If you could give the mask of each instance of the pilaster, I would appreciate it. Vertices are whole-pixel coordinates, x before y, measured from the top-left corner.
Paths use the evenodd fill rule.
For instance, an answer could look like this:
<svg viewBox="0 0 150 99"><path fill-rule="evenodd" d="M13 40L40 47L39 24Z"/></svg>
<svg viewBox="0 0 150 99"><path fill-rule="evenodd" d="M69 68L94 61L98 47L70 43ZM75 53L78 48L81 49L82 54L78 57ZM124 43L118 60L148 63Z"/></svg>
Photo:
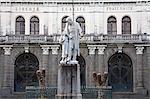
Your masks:
<svg viewBox="0 0 150 99"><path fill-rule="evenodd" d="M136 62L136 83L137 81L135 88L136 86L135 90L137 93L144 94L146 93L146 90L144 89L143 78L143 53L144 47L142 46L136 46L136 56L137 54L136 60L137 64Z"/></svg>
<svg viewBox="0 0 150 99"><path fill-rule="evenodd" d="M97 45L98 53L98 60L97 58L98 62L98 66L96 67L98 67L98 71L96 72L100 72L102 75L105 71L106 66L104 64L104 52L107 45Z"/></svg>
<svg viewBox="0 0 150 99"><path fill-rule="evenodd" d="M13 67L12 67L10 55L11 55L11 50L13 46L11 45L4 45L0 46L1 47L3 47L4 51L4 65L3 63L4 67L4 73L3 86L2 86L4 93L3 91L3 95L6 95L7 92L8 96L12 90L13 89L11 89L13 85L12 84L12 79L13 81L12 77L13 79L12 75L14 75L12 73Z"/></svg>
<svg viewBox="0 0 150 99"><path fill-rule="evenodd" d="M88 73L87 74L88 80L87 78L86 84L87 82L87 86L94 86L94 83L92 79L92 74L94 70L95 72L95 65L94 67L95 63L95 55L96 45L87 45L89 52L88 50L88 55L89 53L87 60L88 58L87 64L89 64L87 68Z"/></svg>
<svg viewBox="0 0 150 99"><path fill-rule="evenodd" d="M47 45L41 45L42 53L42 66L38 66L41 68L45 68L46 72L45 74L46 74L45 78L46 76L45 83L46 81L46 85L47 87L49 77L48 73L47 69L48 71L48 61L49 51L50 47Z"/></svg>
<svg viewBox="0 0 150 99"><path fill-rule="evenodd" d="M55 77L56 74L54 73L57 73L56 68L57 63L56 65L57 61L56 63L57 59L57 57L59 46L60 45L40 45L43 52L42 53L42 57L43 57L42 61L42 65L41 68L44 68L50 72L47 72L46 70L46 84L50 85L56 84ZM50 56L49 57L49 53L50 55L49 50L52 50L52 52ZM50 61L51 65L49 68L49 64L50 66L49 62ZM49 81L49 84L48 83Z"/></svg>

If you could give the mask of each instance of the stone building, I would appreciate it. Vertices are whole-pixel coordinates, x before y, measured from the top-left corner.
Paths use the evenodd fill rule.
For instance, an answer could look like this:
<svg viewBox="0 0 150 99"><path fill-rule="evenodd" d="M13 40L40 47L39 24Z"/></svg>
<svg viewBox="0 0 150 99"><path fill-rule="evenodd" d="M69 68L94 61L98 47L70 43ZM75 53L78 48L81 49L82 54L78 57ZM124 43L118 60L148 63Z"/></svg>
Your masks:
<svg viewBox="0 0 150 99"><path fill-rule="evenodd" d="M108 85L112 87L113 95L113 99L149 99L150 89L150 17L150 0L75 0L72 4L72 0L0 0L0 95L2 99L7 97L9 99L15 98L22 99L25 94L25 90L26 86L39 86L35 71L42 67L46 68L46 87L57 87L57 72L60 59L61 55L61 46L59 43L59 37L65 26L66 21L65 20L68 16L73 17L73 11L74 13L74 21L78 22L82 28L85 35L80 41L80 50L81 56L77 57L81 67L81 85L88 87L94 87L95 84L92 78L92 72L98 72L103 73L104 71L108 72Z"/></svg>

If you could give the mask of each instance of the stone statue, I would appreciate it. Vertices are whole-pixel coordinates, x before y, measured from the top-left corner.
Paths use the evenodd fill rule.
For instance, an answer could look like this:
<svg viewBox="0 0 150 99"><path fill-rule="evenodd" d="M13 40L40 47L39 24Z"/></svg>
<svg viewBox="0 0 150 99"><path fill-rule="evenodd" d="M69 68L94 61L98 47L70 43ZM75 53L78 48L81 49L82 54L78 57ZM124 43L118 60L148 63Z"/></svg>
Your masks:
<svg viewBox="0 0 150 99"><path fill-rule="evenodd" d="M81 27L80 26L77 22L73 22L73 21L69 16L66 20L67 22L64 30L62 34L60 40L61 45L62 43L62 60L59 62L64 64L75 63L76 65L77 61L76 59L77 55L80 55L79 47L79 43L80 37L82 37L83 36Z"/></svg>

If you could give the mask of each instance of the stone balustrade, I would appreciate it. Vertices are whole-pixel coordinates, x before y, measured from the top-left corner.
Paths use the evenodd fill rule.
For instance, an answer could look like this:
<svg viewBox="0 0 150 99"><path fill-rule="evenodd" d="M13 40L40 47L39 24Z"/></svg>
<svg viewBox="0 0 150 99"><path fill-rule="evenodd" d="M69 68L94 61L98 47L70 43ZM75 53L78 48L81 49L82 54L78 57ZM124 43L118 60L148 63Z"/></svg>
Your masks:
<svg viewBox="0 0 150 99"><path fill-rule="evenodd" d="M142 43L146 42L149 43L150 41L150 35L146 34L126 34L122 35L120 34L114 35L98 34L100 35L90 34L85 34L87 35L83 35L85 36L81 38L80 42L83 43L91 43L95 42L100 43ZM0 42L1 44L6 43L58 43L60 38L60 34L54 34L52 35L14 35L0 36Z"/></svg>

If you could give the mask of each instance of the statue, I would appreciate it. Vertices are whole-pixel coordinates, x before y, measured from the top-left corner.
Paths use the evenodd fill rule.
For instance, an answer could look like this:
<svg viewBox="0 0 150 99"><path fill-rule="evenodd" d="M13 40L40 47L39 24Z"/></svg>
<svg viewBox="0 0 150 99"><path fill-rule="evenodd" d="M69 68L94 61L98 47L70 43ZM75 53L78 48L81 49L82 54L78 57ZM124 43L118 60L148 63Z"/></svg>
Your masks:
<svg viewBox="0 0 150 99"><path fill-rule="evenodd" d="M36 73L37 77L39 81L40 89L40 95L41 99L45 99L44 96L44 91L46 86L45 85L45 77L46 75L45 68L43 68L36 71Z"/></svg>
<svg viewBox="0 0 150 99"><path fill-rule="evenodd" d="M102 74L94 72L93 72L92 76L93 75L94 82L95 82L97 87L99 87L98 93L98 97L100 97L97 99L105 99L104 94L104 92L102 86L107 86L107 82L108 74L109 73L105 72Z"/></svg>
<svg viewBox="0 0 150 99"><path fill-rule="evenodd" d="M42 87L45 86L45 68L40 69L42 70L37 70L36 72L39 82Z"/></svg>
<svg viewBox="0 0 150 99"><path fill-rule="evenodd" d="M78 56L80 55L79 46L79 40L82 36L83 38L82 30L80 26L77 22L73 22L73 21L69 16L66 20L67 22L64 30L62 34L60 40L61 45L62 43L62 60L59 62L63 64L75 63L76 64L77 62L76 58L77 54Z"/></svg>

